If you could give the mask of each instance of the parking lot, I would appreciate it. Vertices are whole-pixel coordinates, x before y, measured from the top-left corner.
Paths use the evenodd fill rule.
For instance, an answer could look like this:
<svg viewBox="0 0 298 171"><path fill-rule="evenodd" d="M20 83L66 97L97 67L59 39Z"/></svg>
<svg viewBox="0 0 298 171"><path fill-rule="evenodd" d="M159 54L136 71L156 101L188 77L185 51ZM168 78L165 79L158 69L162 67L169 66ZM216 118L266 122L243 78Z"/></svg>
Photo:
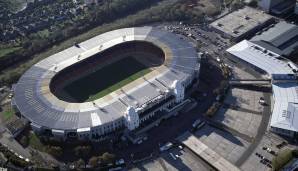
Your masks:
<svg viewBox="0 0 298 171"><path fill-rule="evenodd" d="M205 24L201 24L189 25L181 23L169 23L165 24L162 24L157 26L158 28L166 30L178 34L176 35L181 35L183 39L187 39L191 41L195 46L199 45L200 51L205 52L206 52L212 56L218 56L222 54L226 48L228 48L231 44L230 40L223 37L219 34L213 31L210 27Z"/></svg>
<svg viewBox="0 0 298 171"><path fill-rule="evenodd" d="M182 149L182 150L178 148L174 148L170 150L161 154L160 157L156 158L156 159L143 162L138 164L132 169L131 168L132 171L145 170L150 170L169 171L173 171L177 170L178 171L182 170L187 171L195 170L204 171L210 171L215 170L212 168L204 162L197 156L187 148Z"/></svg>
<svg viewBox="0 0 298 171"><path fill-rule="evenodd" d="M235 163L249 145L249 142L246 141L234 135L223 130L218 129L208 125L206 125L201 129L194 134L197 138L210 148L223 157L232 163Z"/></svg>
<svg viewBox="0 0 298 171"><path fill-rule="evenodd" d="M275 156L267 152L272 150L278 152L276 145L286 140L285 139L271 133L268 125L271 113L271 89L269 85L255 86L253 81L247 86L232 86L226 96L222 106L218 111L214 117L210 119L202 117L200 118L208 123L193 134L214 151L238 167L242 170L270 170L271 159ZM156 26L162 29L175 33L183 39L189 40L192 44L198 48L198 52L208 61L218 61L218 59L231 69L231 80L249 80L268 79L268 75L263 75L246 66L233 60L225 51L229 47L233 45L233 42L221 36L205 24L189 25L182 23L167 23ZM207 80L201 73L201 81L205 87L212 84L214 80ZM162 167L171 170L173 166L168 166L167 164L160 165L168 167ZM200 113L199 111L193 110L193 112ZM200 66L204 68L205 63ZM270 149L266 151L265 147ZM172 157L168 154L170 158Z"/></svg>
<svg viewBox="0 0 298 171"><path fill-rule="evenodd" d="M271 161L274 157L274 153L277 153L287 148L291 148L291 147L286 145L281 148L277 148L277 145L282 143L284 140L284 139L270 132L266 132L257 148L254 150L252 154L247 160L241 167L242 170L252 171L257 170L263 171L267 170L271 170ZM272 153L268 152L272 150L273 151ZM267 162L263 162L264 160L266 161L267 159ZM267 151L266 149L267 147ZM268 164L269 162L269 166Z"/></svg>

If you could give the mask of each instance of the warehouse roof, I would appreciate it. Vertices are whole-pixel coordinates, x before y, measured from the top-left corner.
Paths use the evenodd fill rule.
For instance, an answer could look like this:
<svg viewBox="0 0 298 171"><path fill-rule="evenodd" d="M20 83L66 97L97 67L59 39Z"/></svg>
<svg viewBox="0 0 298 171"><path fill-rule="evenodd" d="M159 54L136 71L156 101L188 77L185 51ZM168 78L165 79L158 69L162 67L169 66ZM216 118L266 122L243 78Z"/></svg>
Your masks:
<svg viewBox="0 0 298 171"><path fill-rule="evenodd" d="M296 83L282 83L278 84L279 83L271 85L273 86L274 99L275 99L274 103L274 107L271 120L270 125L271 126L284 129L293 131L298 132L298 84Z"/></svg>
<svg viewBox="0 0 298 171"><path fill-rule="evenodd" d="M279 55L260 46L256 44L246 40L244 40L239 43L233 46L226 51L229 52L229 53L261 69L266 72L271 76L275 78L283 79L285 76L284 80L290 78L289 74L290 75L294 74L293 69L288 66L288 61L287 61Z"/></svg>
<svg viewBox="0 0 298 171"><path fill-rule="evenodd" d="M255 28L256 27L265 23L272 19L272 16L271 16L267 14L262 11L249 7L245 7L229 14L211 23L211 26L229 35L234 38L239 37Z"/></svg>
<svg viewBox="0 0 298 171"><path fill-rule="evenodd" d="M264 47L271 50L272 51L279 54L279 55L283 55L287 56L289 55L293 52L298 49L298 26L283 21L273 25L272 26L272 27L265 31L261 32L259 32L260 34L252 38L251 41Z"/></svg>
<svg viewBox="0 0 298 171"><path fill-rule="evenodd" d="M296 65L285 59L280 57L279 55L251 42L245 40L226 50L233 55L268 73L272 78L283 79L281 82L273 81L272 88L273 86L274 106L270 123L270 126L294 131L298 131L298 86L295 73L293 69ZM272 53L272 56L267 54Z"/></svg>

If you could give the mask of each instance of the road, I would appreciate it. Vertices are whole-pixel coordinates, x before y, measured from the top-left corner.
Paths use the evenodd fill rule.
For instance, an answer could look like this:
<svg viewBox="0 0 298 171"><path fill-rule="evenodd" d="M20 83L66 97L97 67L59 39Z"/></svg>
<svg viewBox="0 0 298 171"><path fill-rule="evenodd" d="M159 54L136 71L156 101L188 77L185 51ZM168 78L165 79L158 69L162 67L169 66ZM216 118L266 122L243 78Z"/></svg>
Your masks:
<svg viewBox="0 0 298 171"><path fill-rule="evenodd" d="M270 105L265 106L262 114L263 115L260 126L259 126L256 137L254 137L254 141L252 141L252 142L242 155L236 162L235 165L239 167L245 162L257 147L259 144L267 129L270 118L271 112L271 105L270 107L271 102L270 93L268 92L264 92L263 95L266 102L266 103ZM254 71L250 70L245 70L257 78L260 78L261 80L261 75L258 73ZM234 63L234 65L240 67L237 63ZM225 59L228 60L230 59Z"/></svg>
<svg viewBox="0 0 298 171"><path fill-rule="evenodd" d="M139 145L130 145L126 146L121 149L114 149L114 153L123 158L127 161L136 160L148 156L152 153L158 154L159 149L159 145L161 145L169 141L172 141L178 136L184 132L191 129L191 126L194 121L199 118L204 119L202 115L209 107L214 101L216 97L212 93L215 88L219 85L221 79L223 79L221 74L221 70L217 66L213 65L207 65L203 64L201 70L200 77L205 78L200 81L199 85L201 94L207 93L207 96L201 98L205 100L200 100L197 106L191 110L185 113L182 113L163 122L158 126L153 128L147 132L148 136L148 140ZM133 154L133 157L130 156Z"/></svg>
<svg viewBox="0 0 298 171"><path fill-rule="evenodd" d="M0 140L1 144L5 144L9 149L11 149L19 155L23 156L25 158L31 159L31 155L28 149L24 149L9 133L5 131L5 132L2 133Z"/></svg>

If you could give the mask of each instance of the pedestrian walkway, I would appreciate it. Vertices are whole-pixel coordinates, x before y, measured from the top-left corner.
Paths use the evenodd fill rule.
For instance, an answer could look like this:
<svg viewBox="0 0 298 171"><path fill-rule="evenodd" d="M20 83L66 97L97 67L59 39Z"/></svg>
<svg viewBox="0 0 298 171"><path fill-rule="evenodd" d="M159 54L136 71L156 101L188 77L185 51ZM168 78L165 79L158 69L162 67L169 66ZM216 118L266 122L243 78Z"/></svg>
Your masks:
<svg viewBox="0 0 298 171"><path fill-rule="evenodd" d="M9 133L5 131L2 135L0 139L0 143L7 146L8 148L12 150L19 155L23 156L22 157L30 159L31 157L31 155L28 149L24 149Z"/></svg>

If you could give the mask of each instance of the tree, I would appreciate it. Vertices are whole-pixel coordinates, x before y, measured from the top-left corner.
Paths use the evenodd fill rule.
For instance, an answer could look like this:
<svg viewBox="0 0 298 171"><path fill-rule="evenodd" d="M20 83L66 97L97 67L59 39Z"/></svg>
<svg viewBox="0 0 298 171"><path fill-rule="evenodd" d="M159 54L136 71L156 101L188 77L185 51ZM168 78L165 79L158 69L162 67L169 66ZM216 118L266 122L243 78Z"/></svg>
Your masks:
<svg viewBox="0 0 298 171"><path fill-rule="evenodd" d="M279 170L294 157L293 156L292 150L288 149L286 149L284 150L279 152L277 156L275 156L272 160L272 165L274 170Z"/></svg>
<svg viewBox="0 0 298 171"><path fill-rule="evenodd" d="M76 165L78 168L85 167L85 162L81 157L77 162L76 160Z"/></svg>
<svg viewBox="0 0 298 171"><path fill-rule="evenodd" d="M23 136L20 140L20 144L25 147L27 147L29 144L29 138L27 136Z"/></svg>
<svg viewBox="0 0 298 171"><path fill-rule="evenodd" d="M98 166L98 158L96 156L92 156L89 160L88 164L92 167L93 167L93 168Z"/></svg>
<svg viewBox="0 0 298 171"><path fill-rule="evenodd" d="M47 152L55 157L60 157L63 153L63 151L61 147L59 146L48 146L47 148Z"/></svg>
<svg viewBox="0 0 298 171"><path fill-rule="evenodd" d="M257 0L253 0L249 2L248 5L255 8L258 6L258 1Z"/></svg>
<svg viewBox="0 0 298 171"><path fill-rule="evenodd" d="M75 153L77 156L81 156L86 157L90 154L91 150L91 147L89 146L77 146L75 149Z"/></svg>
<svg viewBox="0 0 298 171"><path fill-rule="evenodd" d="M106 152L101 156L104 163L109 163L114 162L115 158L115 155L113 154L111 154L107 152Z"/></svg>

